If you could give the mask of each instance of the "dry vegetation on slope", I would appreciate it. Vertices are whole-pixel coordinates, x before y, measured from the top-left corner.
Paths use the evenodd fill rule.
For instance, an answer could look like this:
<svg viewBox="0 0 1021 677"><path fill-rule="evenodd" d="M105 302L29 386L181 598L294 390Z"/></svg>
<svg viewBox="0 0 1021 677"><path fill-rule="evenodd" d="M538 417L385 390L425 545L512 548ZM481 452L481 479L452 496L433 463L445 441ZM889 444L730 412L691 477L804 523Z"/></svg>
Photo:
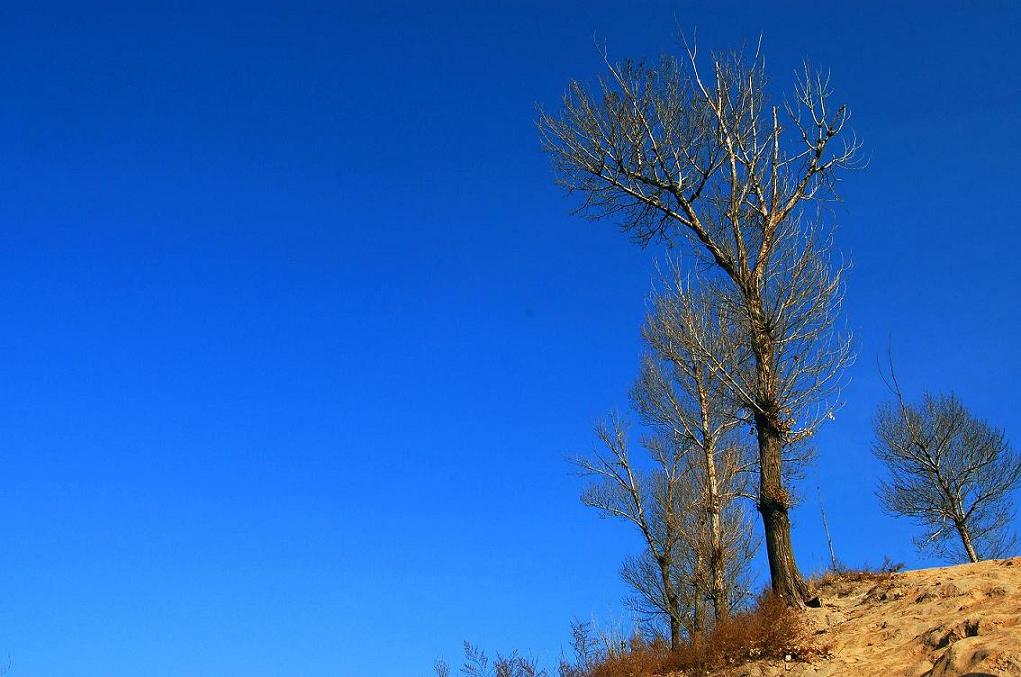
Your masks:
<svg viewBox="0 0 1021 677"><path fill-rule="evenodd" d="M855 677L960 677L1021 676L1021 557L899 573L868 571L828 574L811 582L820 605L797 614L768 594L760 599L755 609L739 615L710 632L701 642L687 643L673 652L665 642L647 644L635 639L628 651L611 652L581 668L560 667L562 677L701 677L707 675L718 677ZM513 671L507 675L541 675L545 672Z"/></svg>
<svg viewBox="0 0 1021 677"><path fill-rule="evenodd" d="M1021 557L948 567L917 570L894 574L826 576L815 583L823 606L805 612L806 627L829 654L806 662L758 661L718 673L720 677L793 675L843 676L847 675L932 677L1021 675Z"/></svg>

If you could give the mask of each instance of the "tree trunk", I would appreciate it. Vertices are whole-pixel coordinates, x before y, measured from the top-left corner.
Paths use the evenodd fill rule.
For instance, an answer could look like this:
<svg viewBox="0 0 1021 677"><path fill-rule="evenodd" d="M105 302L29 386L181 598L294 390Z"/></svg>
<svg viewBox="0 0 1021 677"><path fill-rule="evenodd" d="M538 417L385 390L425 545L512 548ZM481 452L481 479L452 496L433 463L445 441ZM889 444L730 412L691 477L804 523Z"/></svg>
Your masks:
<svg viewBox="0 0 1021 677"><path fill-rule="evenodd" d="M690 633L692 636L699 635L703 632L704 628L703 603L697 598L692 605L692 617ZM700 596L696 591L696 597Z"/></svg>
<svg viewBox="0 0 1021 677"><path fill-rule="evenodd" d="M788 604L795 607L802 607L809 594L808 588L796 564L791 540L789 510L789 495L783 486L782 471L782 454L783 444L778 422L773 416L757 415L755 420L758 435L760 470L759 510L762 517L773 592L785 598Z"/></svg>
<svg viewBox="0 0 1021 677"><path fill-rule="evenodd" d="M661 581L669 610L670 632L670 641L672 650L679 650L682 638L681 633L680 604L677 592L674 587L670 574L670 569L671 563L668 559L660 558L658 563L660 567Z"/></svg>
<svg viewBox="0 0 1021 677"><path fill-rule="evenodd" d="M758 397L760 409L755 415L755 424L759 449L759 464L760 480L758 508L762 517L773 593L783 597L791 607L803 608L809 596L808 588L798 568L794 557L790 531L789 507L790 499L783 482L782 465L785 437L780 408L777 402L777 375L775 369L775 346L766 318L757 280L750 290L744 291L750 306L752 330L752 347L755 359Z"/></svg>
<svg viewBox="0 0 1021 677"><path fill-rule="evenodd" d="M725 580L722 526L720 511L721 503L716 465L716 444L712 436L708 413L709 406L704 388L700 387L699 394L702 418L704 460L706 467L706 513L708 518L709 536L709 590L714 609L714 619L717 623L730 615ZM695 373L701 385L700 370L696 367Z"/></svg>
<svg viewBox="0 0 1021 677"><path fill-rule="evenodd" d="M704 573L702 558L700 554L696 554L695 572L694 579L694 587L692 597L692 622L691 635L701 634L705 628L704 613L704 589L702 584Z"/></svg>
<svg viewBox="0 0 1021 677"><path fill-rule="evenodd" d="M715 501L709 515L710 531L710 595L712 599L714 608L714 618L717 623L729 617L729 601L726 580L724 547L722 541L722 526L720 513Z"/></svg>
<svg viewBox="0 0 1021 677"><path fill-rule="evenodd" d="M956 526L966 552L969 558L970 562L975 563L981 560L980 559L973 545L971 537L966 524L958 522Z"/></svg>

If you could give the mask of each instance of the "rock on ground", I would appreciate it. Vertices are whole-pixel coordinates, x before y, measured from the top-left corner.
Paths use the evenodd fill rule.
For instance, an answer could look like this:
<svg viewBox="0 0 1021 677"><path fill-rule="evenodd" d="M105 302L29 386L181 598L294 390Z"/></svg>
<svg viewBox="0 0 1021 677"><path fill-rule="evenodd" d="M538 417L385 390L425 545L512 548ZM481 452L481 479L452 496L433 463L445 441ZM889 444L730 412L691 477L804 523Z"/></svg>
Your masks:
<svg viewBox="0 0 1021 677"><path fill-rule="evenodd" d="M721 677L828 676L956 677L1021 676L1021 557L869 577L863 576L824 580L817 589L823 605L806 611L807 624L821 646L829 647L828 655L807 662L787 661L755 662L720 673Z"/></svg>

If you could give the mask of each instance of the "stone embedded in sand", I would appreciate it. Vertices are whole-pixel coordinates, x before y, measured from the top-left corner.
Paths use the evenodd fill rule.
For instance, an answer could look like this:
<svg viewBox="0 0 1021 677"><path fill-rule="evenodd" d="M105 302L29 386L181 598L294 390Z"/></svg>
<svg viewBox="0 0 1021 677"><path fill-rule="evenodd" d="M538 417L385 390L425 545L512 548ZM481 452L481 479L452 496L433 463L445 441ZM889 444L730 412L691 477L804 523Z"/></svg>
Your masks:
<svg viewBox="0 0 1021 677"><path fill-rule="evenodd" d="M1017 647L1004 646L1002 642L990 643L978 636L963 638L952 644L925 677L961 677L969 675L1021 675L1021 661L1016 651Z"/></svg>
<svg viewBox="0 0 1021 677"><path fill-rule="evenodd" d="M814 656L806 662L760 661L714 673L714 677L735 677L741 674L758 677L936 677L1021 676L1021 558L905 572L892 575L830 578L816 589L822 600L822 608L805 610L806 629L820 645L829 648L825 656Z"/></svg>
<svg viewBox="0 0 1021 677"><path fill-rule="evenodd" d="M945 625L940 625L931 629L923 635L923 644L932 649L941 649L965 638L979 635L979 621L970 619L951 626Z"/></svg>

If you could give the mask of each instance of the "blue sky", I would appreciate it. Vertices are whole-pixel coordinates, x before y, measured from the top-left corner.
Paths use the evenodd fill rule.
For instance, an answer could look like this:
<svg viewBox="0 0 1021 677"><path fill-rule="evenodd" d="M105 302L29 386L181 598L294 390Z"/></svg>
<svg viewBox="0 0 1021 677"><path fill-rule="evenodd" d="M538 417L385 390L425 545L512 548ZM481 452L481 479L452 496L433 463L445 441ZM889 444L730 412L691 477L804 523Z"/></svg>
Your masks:
<svg viewBox="0 0 1021 677"><path fill-rule="evenodd" d="M881 515L872 494L879 470L868 454L871 412L885 396L874 362L892 339L904 387L952 390L1020 445L1021 339L1017 169L1021 11L1015 3L743 3L462 3L217 6L0 8L0 535L0 654L10 653L16 676L426 675L435 657L457 663L463 638L503 651L516 647L552 663L566 646L571 617L613 624L625 617L617 566L640 545L625 526L600 520L578 502L579 482L562 459L592 446L591 425L609 409L623 407L640 351L639 329L657 250L640 251L608 224L573 218L535 138L534 103L554 105L568 80L601 71L592 36L605 41L612 57L641 57L676 48L675 25L696 26L705 50L753 43L761 32L774 85L783 89L803 57L831 68L837 95L851 106L871 164L842 183L838 243L855 263L848 283L847 320L860 341L843 412L818 438L819 460L801 487L807 502L794 512L796 550L805 572L819 571L827 561L814 489L821 487L838 556L852 564L892 557L917 567L937 563L914 554L911 525Z"/></svg>

